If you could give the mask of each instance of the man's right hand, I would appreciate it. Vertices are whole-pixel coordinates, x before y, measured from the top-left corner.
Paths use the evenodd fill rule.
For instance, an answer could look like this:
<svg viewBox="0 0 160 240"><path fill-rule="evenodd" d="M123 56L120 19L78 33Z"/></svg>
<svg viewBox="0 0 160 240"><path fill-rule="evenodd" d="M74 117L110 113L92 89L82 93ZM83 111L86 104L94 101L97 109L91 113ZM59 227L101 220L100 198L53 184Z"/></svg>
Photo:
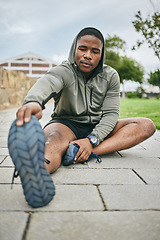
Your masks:
<svg viewBox="0 0 160 240"><path fill-rule="evenodd" d="M39 120L42 116L42 109L39 103L35 102L30 102L26 104L19 108L17 112L17 118L16 125L18 126L22 126L24 122L26 123L30 121L31 117L31 115L33 115L37 117Z"/></svg>

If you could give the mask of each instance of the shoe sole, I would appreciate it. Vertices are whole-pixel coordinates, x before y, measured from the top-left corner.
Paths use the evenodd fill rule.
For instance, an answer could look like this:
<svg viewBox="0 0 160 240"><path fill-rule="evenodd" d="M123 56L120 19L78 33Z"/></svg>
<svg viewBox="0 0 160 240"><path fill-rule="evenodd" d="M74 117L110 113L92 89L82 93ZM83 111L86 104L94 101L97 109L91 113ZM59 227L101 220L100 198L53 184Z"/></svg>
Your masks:
<svg viewBox="0 0 160 240"><path fill-rule="evenodd" d="M16 119L12 124L9 132L8 139L8 147L10 155L15 166L16 171L18 171L22 184L24 194L26 200L30 206L34 208L46 206L52 199L55 194L55 187L50 175L47 171L44 164L45 158L44 160L45 144L45 136L40 124L38 120L35 116L31 116L31 119L29 123L25 123L20 127L16 125Z"/></svg>

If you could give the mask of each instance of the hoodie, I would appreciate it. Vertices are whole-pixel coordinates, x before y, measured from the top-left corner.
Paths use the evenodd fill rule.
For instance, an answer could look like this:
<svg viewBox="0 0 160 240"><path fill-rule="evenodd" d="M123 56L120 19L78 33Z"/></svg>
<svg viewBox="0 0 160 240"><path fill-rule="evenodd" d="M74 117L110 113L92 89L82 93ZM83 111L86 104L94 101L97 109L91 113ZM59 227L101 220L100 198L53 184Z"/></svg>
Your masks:
<svg viewBox="0 0 160 240"><path fill-rule="evenodd" d="M52 98L54 98L54 108L51 117L53 119L69 119L76 122L96 124L95 128L92 130L91 134L95 135L99 140L99 142L103 141L113 129L117 122L119 116L120 94L120 82L118 74L114 69L109 66L103 64L104 54L104 40L103 43L103 47L100 62L93 72L89 79L86 79L85 77L78 67L75 62L75 53L77 41L77 35L72 44L68 59L58 66L54 67L41 78L40 78L30 90L24 100L24 104L34 101L39 103L44 110L45 104Z"/></svg>

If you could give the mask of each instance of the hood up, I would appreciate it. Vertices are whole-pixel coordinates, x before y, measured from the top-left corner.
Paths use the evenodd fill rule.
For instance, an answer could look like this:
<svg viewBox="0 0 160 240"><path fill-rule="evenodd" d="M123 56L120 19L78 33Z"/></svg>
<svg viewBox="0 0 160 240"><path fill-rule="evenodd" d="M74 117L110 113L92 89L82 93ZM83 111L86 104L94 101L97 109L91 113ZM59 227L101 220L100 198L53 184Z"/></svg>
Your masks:
<svg viewBox="0 0 160 240"><path fill-rule="evenodd" d="M94 33L94 32L98 32L96 33L101 36L101 39L100 40L102 41L103 45L101 58L98 65L93 71L93 72L90 77L91 78L95 77L97 74L103 71L104 54L104 47L105 43L104 42L104 38L101 32L95 28L91 27L87 27L87 28L82 29L77 35L74 40L71 46L71 49L70 50L68 59L69 61L72 65L76 65L77 67L75 60L75 54L77 42L78 37L81 33L83 31L87 32L88 29L89 32L93 31L93 34L89 33L88 34L89 35L95 35L97 37ZM87 34L83 34L86 35L87 35Z"/></svg>

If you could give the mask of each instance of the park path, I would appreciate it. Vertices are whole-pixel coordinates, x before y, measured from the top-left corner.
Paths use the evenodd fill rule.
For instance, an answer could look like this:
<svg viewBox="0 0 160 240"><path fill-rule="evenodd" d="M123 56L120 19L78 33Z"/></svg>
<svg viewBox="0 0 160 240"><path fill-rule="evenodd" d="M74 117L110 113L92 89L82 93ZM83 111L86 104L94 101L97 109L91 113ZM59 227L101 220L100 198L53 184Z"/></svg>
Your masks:
<svg viewBox="0 0 160 240"><path fill-rule="evenodd" d="M19 178L16 179L12 190L11 183L14 167L8 152L7 145L7 139L9 127L15 118L16 109L11 109L0 111L0 210L0 240L51 240L55 239L60 240L123 240L160 240L160 131L158 131L149 139L134 148L116 153L102 156L103 162L100 164L94 159L86 164L79 164L67 167L61 166L59 169L52 177L56 187L56 194L52 202L47 206L42 208L34 209L28 206L25 200ZM49 103L43 113L43 117L41 121L42 126L49 120L52 109L52 103Z"/></svg>

